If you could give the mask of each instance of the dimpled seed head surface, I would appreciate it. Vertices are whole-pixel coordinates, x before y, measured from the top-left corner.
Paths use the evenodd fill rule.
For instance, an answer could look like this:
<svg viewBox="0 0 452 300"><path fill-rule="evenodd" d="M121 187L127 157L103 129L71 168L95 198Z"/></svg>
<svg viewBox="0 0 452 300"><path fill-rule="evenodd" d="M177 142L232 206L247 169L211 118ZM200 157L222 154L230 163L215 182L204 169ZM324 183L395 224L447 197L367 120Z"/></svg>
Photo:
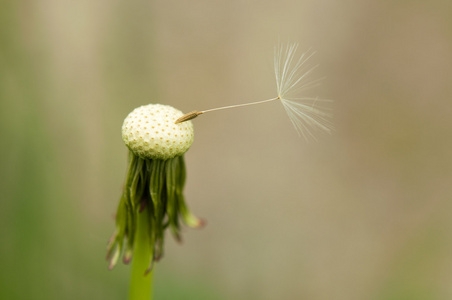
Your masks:
<svg viewBox="0 0 452 300"><path fill-rule="evenodd" d="M130 150L136 155L142 158L161 159L168 159L185 153L190 147L193 142L194 136L193 124L189 121L181 123L175 124L176 120L184 114L182 112L168 105L154 104L148 104L135 109L125 118L122 128L122 136L123 140Z"/></svg>

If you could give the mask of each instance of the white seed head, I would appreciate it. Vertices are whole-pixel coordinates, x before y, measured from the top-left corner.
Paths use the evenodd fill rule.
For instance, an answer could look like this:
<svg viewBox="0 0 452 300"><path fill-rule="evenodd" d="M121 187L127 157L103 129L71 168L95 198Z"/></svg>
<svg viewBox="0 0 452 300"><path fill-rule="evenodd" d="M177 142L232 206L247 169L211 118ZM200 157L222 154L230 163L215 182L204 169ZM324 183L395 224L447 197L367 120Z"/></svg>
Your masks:
<svg viewBox="0 0 452 300"><path fill-rule="evenodd" d="M130 150L136 155L142 158L162 159L165 160L185 153L190 147L194 139L194 134L193 125L191 121L175 124L175 121L183 115L182 112L168 105L154 104L148 104L135 109L125 118L122 128L122 136L123 140Z"/></svg>

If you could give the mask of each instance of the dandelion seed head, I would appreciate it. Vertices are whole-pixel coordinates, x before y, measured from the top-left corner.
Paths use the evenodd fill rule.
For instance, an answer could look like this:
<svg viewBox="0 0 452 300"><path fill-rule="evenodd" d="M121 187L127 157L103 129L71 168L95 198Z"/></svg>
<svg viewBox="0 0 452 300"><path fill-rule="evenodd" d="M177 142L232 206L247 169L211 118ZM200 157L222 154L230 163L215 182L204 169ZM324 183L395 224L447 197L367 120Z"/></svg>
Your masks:
<svg viewBox="0 0 452 300"><path fill-rule="evenodd" d="M191 121L184 122L177 125L173 123L184 114L182 112L168 105L151 104L139 107L132 111L125 119L122 128L122 136L125 143L136 155L142 158L151 158L166 159L175 157L175 156L184 154L190 147L193 142L194 134L193 125ZM148 120L147 116L153 116L151 126L147 125ZM167 143L159 143L160 139ZM177 143L177 147L170 146Z"/></svg>

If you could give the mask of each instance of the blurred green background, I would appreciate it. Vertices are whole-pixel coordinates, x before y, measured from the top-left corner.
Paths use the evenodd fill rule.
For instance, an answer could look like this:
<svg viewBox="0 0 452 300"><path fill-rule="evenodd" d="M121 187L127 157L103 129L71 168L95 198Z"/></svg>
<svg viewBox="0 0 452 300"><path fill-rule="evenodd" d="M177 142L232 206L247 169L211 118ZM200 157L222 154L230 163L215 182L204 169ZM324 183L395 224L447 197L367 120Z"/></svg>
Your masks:
<svg viewBox="0 0 452 300"><path fill-rule="evenodd" d="M318 143L308 143L299 138L280 105L276 103L209 114L195 120L195 142L186 156L188 171L186 198L194 213L208 220L204 230L185 230L182 246L168 238L165 258L157 265L155 275L155 299L274 299L419 300L452 299L452 17L451 1L313 1L161 1L101 1L2 0L0 11L0 178L0 299L127 299L129 268L121 264L110 272L104 259L106 243L114 229L114 215L125 174L127 152L119 134L123 119L134 107L153 102L169 104L187 112L275 97L272 63L273 47L280 41L300 42L300 49L317 49L313 62L320 65L313 77L325 79L314 92L322 98L333 99L335 133L331 136L320 135Z"/></svg>

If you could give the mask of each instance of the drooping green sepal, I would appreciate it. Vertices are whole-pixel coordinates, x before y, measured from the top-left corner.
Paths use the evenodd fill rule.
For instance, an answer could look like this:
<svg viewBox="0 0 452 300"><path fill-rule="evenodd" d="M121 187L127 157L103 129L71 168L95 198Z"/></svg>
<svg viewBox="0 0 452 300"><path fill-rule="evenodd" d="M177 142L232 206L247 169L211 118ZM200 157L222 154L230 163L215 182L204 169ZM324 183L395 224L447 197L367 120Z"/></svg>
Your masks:
<svg viewBox="0 0 452 300"><path fill-rule="evenodd" d="M123 252L123 262L129 263L133 256L136 232L139 225L137 221L138 214L145 211L148 213L147 224L149 231L147 239L150 246L150 264L144 272L148 273L152 268L153 262L158 260L163 256L164 236L165 229L169 227L176 240L181 241L181 234L180 219L190 227L201 227L204 223L189 212L183 196L183 189L186 177L185 161L182 155L165 160L140 158L130 151L128 171L125 184L116 215L116 230L109 242L107 249L107 258L110 262L110 268L114 267ZM124 241L127 245L124 251Z"/></svg>

